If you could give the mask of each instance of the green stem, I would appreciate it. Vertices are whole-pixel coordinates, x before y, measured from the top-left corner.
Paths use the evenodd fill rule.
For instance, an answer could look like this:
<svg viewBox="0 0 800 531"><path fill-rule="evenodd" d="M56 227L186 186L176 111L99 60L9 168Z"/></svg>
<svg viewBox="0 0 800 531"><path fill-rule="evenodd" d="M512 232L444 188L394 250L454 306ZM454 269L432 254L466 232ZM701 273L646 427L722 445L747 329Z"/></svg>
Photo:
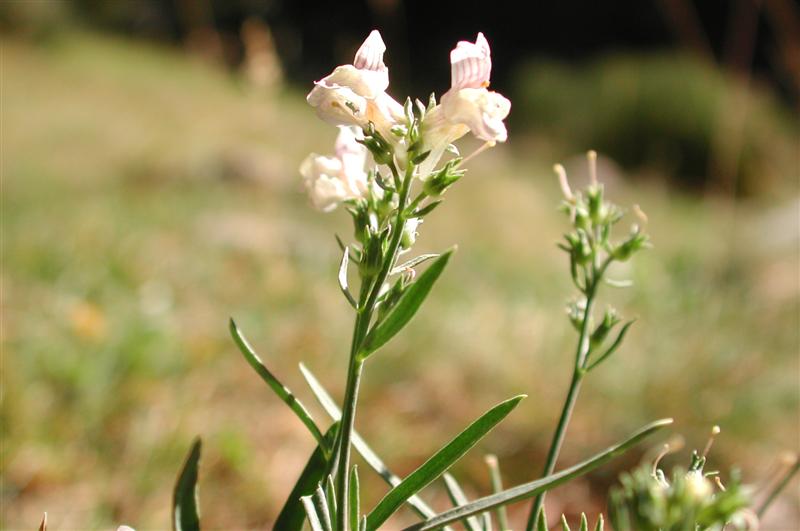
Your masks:
<svg viewBox="0 0 800 531"><path fill-rule="evenodd" d="M582 381L586 373L585 366L590 350L590 341L589 324L598 285L606 268L607 263L594 271L593 277L588 288L587 296L575 359L575 364L569 389L548 453L542 474L542 478L553 473L566 433L567 428L579 394ZM541 492L535 499L531 507L526 529L532 531L535 525L538 514L543 506L545 493Z"/></svg>
<svg viewBox="0 0 800 531"><path fill-rule="evenodd" d="M344 400L342 407L342 417L337 441L335 458L336 470L337 529L347 531L349 524L349 476L351 441L355 418L359 387L364 363L360 356L360 352L363 341L367 335L381 287L388 276L395 263L402 238L405 222L405 210L413 174L413 166L409 165L401 187L394 230L380 270L370 288L365 303L363 295L368 291L363 291L354 328L354 332L351 346L349 367ZM397 171L392 163L392 173L397 176Z"/></svg>

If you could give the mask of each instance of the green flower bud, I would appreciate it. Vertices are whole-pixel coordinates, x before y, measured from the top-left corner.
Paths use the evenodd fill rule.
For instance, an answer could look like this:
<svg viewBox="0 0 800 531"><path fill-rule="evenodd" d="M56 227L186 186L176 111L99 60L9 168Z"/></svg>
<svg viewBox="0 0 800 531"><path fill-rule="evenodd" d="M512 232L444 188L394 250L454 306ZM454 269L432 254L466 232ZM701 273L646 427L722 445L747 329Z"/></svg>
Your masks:
<svg viewBox="0 0 800 531"><path fill-rule="evenodd" d="M423 222L418 218L411 218L406 221L401 239L401 249L406 250L412 247L416 241L418 226Z"/></svg>
<svg viewBox="0 0 800 531"><path fill-rule="evenodd" d="M602 322L600 323L592 334L590 339L590 343L593 348L600 346L605 340L610 332L621 320L618 314L614 308L608 307L605 313Z"/></svg>
<svg viewBox="0 0 800 531"><path fill-rule="evenodd" d="M465 171L454 169L461 159L457 158L449 161L445 165L441 170L429 176L425 182L423 189L426 194L431 197L440 197L444 192L464 175Z"/></svg>
<svg viewBox="0 0 800 531"><path fill-rule="evenodd" d="M380 271L383 259L383 251L382 246L383 240L379 234L375 234L370 230L368 234L366 243L364 244L363 255L359 267L359 271L362 277L367 278L374 276Z"/></svg>

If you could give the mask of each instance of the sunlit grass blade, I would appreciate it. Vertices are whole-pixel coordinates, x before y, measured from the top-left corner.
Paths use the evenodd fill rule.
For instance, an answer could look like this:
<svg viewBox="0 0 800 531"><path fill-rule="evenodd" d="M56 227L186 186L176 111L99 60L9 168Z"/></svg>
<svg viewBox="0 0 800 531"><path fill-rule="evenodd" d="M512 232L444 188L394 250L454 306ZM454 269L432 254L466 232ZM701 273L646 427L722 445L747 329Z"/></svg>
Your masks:
<svg viewBox="0 0 800 531"><path fill-rule="evenodd" d="M388 492L372 511L367 515L368 525L368 531L378 529L408 498L415 494L446 471L513 410L526 395L520 395L500 403L489 410L470 425L413 472L403 479L401 483Z"/></svg>
<svg viewBox="0 0 800 531"><path fill-rule="evenodd" d="M198 437L193 443L176 482L173 493L173 503L172 518L174 531L200 531L198 492L197 486L198 478L198 468L202 443Z"/></svg>
<svg viewBox="0 0 800 531"><path fill-rule="evenodd" d="M485 512L481 514L482 524L482 530L485 531L492 531L493 527L492 526L492 522L490 513L486 512Z"/></svg>
<svg viewBox="0 0 800 531"><path fill-rule="evenodd" d="M308 521L312 530L313 531L326 531L322 524L314 503L312 495L304 496L300 499L305 510Z"/></svg>
<svg viewBox="0 0 800 531"><path fill-rule="evenodd" d="M241 332L234 320L230 319L229 326L231 335L248 363L283 402L287 404L308 429L326 454L330 452L330 448L327 444L323 435L310 414L303 405L288 388L281 383L264 364Z"/></svg>
<svg viewBox="0 0 800 531"><path fill-rule="evenodd" d="M385 482L394 487L401 483L401 478L392 472L357 432L352 433L352 442L355 449L364 459L370 467L374 469ZM340 409L319 381L304 364L300 363L299 367L310 388L320 404L333 421L339 421L341 417ZM417 496L413 496L406 501L415 511L418 515L424 518L429 518L435 515L435 511Z"/></svg>
<svg viewBox="0 0 800 531"><path fill-rule="evenodd" d="M571 531L571 529L566 518L564 514L562 514L561 517L561 523L562 531Z"/></svg>
<svg viewBox="0 0 800 531"><path fill-rule="evenodd" d="M452 475L444 472L443 477L448 495L453 505L457 507L462 505L466 505L469 501L460 485ZM463 525L467 528L468 531L481 531L480 521L476 517L472 516L462 521Z"/></svg>
<svg viewBox="0 0 800 531"><path fill-rule="evenodd" d="M497 457L493 454L485 455L485 461L489 469L492 488L493 492L496 493L502 492L503 489L502 478ZM510 529L506 510L504 505L496 508L496 515L499 527L501 531L505 531Z"/></svg>
<svg viewBox="0 0 800 531"><path fill-rule="evenodd" d="M440 256L420 275L414 283L410 285L384 319L375 326L365 339L359 354L363 359L384 345L408 323L418 310L447 264L453 252L452 248Z"/></svg>
<svg viewBox="0 0 800 531"><path fill-rule="evenodd" d="M301 498L313 494L316 486L323 478L329 462L323 449L318 445L312 454L287 499L274 524L274 528L289 531L300 531L306 518L303 508ZM329 448L332 444L338 427L338 423L330 427L324 436Z"/></svg>
<svg viewBox="0 0 800 531"><path fill-rule="evenodd" d="M624 441L608 448L592 457L574 466L559 472L531 482L507 489L500 493L491 495L474 501L466 505L446 511L425 521L406 528L405 531L420 531L436 529L448 524L461 520L466 517L484 512L500 505L506 505L530 498L589 472L623 453L660 429L672 423L672 419L662 419L649 424L639 430Z"/></svg>
<svg viewBox="0 0 800 531"><path fill-rule="evenodd" d="M604 518L602 514L602 513L598 515L598 518L595 526L594 531L604 531Z"/></svg>
<svg viewBox="0 0 800 531"><path fill-rule="evenodd" d="M349 507L350 529L354 530L358 529L358 522L360 514L360 487L357 467L355 464L351 469L349 487Z"/></svg>
<svg viewBox="0 0 800 531"><path fill-rule="evenodd" d="M588 521L585 513L581 512L581 517L579 531L589 531L588 526Z"/></svg>
<svg viewBox="0 0 800 531"><path fill-rule="evenodd" d="M38 531L46 531L47 527L47 513L45 512L44 511L43 515Z"/></svg>

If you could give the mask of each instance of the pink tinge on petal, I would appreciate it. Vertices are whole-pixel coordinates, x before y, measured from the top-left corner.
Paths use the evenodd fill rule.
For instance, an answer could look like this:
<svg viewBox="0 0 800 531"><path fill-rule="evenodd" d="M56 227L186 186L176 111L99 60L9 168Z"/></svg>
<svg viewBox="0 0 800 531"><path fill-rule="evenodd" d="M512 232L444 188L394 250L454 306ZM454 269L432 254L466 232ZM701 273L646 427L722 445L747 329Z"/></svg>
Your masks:
<svg viewBox="0 0 800 531"><path fill-rule="evenodd" d="M386 50L385 44L380 34L377 30L373 30L356 53L353 65L357 68L364 70L380 71L386 68L383 62L383 55Z"/></svg>
<svg viewBox="0 0 800 531"><path fill-rule="evenodd" d="M475 43L460 41L450 54L451 68L451 88L480 88L488 86L491 72L491 58L489 44L483 34L479 33Z"/></svg>

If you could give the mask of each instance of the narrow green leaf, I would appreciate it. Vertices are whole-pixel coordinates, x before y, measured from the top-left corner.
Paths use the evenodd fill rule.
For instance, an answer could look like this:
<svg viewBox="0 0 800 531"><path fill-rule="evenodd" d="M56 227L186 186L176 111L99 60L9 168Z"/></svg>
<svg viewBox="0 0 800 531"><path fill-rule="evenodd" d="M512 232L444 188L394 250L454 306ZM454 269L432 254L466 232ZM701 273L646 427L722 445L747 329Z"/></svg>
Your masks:
<svg viewBox="0 0 800 531"><path fill-rule="evenodd" d="M338 276L339 285L342 292L352 307L356 310L358 305L349 290L348 281L349 247L345 247L341 261Z"/></svg>
<svg viewBox="0 0 800 531"><path fill-rule="evenodd" d="M450 473L444 472L443 477L447 491L453 505L457 507L469 503L469 501L460 485ZM465 527L470 531L481 531L481 526L479 521L476 517L472 516L462 521Z"/></svg>
<svg viewBox="0 0 800 531"><path fill-rule="evenodd" d="M200 438L196 438L193 443L176 482L173 493L173 531L200 531L198 493L197 485L198 479L198 467L202 444Z"/></svg>
<svg viewBox="0 0 800 531"><path fill-rule="evenodd" d="M313 496L309 495L310 496L303 496L301 499L302 504L306 512L308 521L313 531L325 531L316 510L315 504L313 500ZM275 529L279 529L276 525Z"/></svg>
<svg viewBox="0 0 800 531"><path fill-rule="evenodd" d="M604 518L601 512L598 517L594 530L595 531L604 531Z"/></svg>
<svg viewBox="0 0 800 531"><path fill-rule="evenodd" d="M325 497L326 502L331 516L331 522L337 522L337 514L336 493L333 478L329 473L326 480L326 488L324 489Z"/></svg>
<svg viewBox="0 0 800 531"><path fill-rule="evenodd" d="M365 339L360 352L362 359L374 352L386 343L404 327L415 314L429 293L433 285L438 278L447 264L453 252L452 248L440 256L422 273L414 283L410 285L390 312L382 321L376 324Z"/></svg>
<svg viewBox="0 0 800 531"><path fill-rule="evenodd" d="M500 403L486 412L407 477L398 485L388 492L368 515L368 530L376 530L411 496L415 494L446 471L471 448L512 411L526 395L520 395Z"/></svg>
<svg viewBox="0 0 800 531"><path fill-rule="evenodd" d="M544 506L542 506L539 511L537 519L536 527L536 531L549 531L546 514Z"/></svg>
<svg viewBox="0 0 800 531"><path fill-rule="evenodd" d="M440 254L432 253L430 254L423 254L411 259L407 261L402 264L395 267L391 270L390 274L393 275L400 273L410 268L415 267L428 260L441 256Z"/></svg>
<svg viewBox="0 0 800 531"><path fill-rule="evenodd" d="M358 529L358 523L360 512L360 489L357 465L353 465L350 473L349 490L349 499L350 521L350 529L354 531Z"/></svg>
<svg viewBox="0 0 800 531"><path fill-rule="evenodd" d="M243 335L233 319L230 319L229 326L231 335L248 363L281 400L287 404L308 429L326 454L330 451L330 447L326 447L323 435L310 414L303 405L288 388L281 383L267 368Z"/></svg>
<svg viewBox="0 0 800 531"><path fill-rule="evenodd" d="M359 531L366 531L367 527L367 520L366 515L363 515L359 523Z"/></svg>
<svg viewBox="0 0 800 531"><path fill-rule="evenodd" d="M355 449L386 483L393 487L401 484L401 479L391 471L360 435L354 431L351 438ZM304 364L300 363L299 367L310 388L320 404L333 421L341 420L341 412L337 405L319 381ZM413 496L406 501L421 518L429 518L435 515L435 511L417 496Z"/></svg>
<svg viewBox="0 0 800 531"><path fill-rule="evenodd" d="M329 461L319 444L312 454L294 486L275 522L274 528L289 531L298 531L302 529L305 518L301 498L313 494L316 486L323 478ZM326 432L325 437L328 447L332 446L338 427L337 422Z"/></svg>
<svg viewBox="0 0 800 531"><path fill-rule="evenodd" d="M436 200L429 203L423 207L417 210L413 213L413 217L423 217L429 214L442 203L442 200Z"/></svg>
<svg viewBox="0 0 800 531"><path fill-rule="evenodd" d="M585 513L581 512L581 517L579 531L589 531L588 528L588 521Z"/></svg>
<svg viewBox="0 0 800 531"><path fill-rule="evenodd" d="M636 320L634 319L627 322L621 329L615 340L609 348L600 356L585 368L587 372L591 371L616 351L623 341L625 336L630 328Z"/></svg>
<svg viewBox="0 0 800 531"><path fill-rule="evenodd" d="M503 488L501 474L497 457L493 454L485 455L485 462L486 462L490 472L490 476L493 492L496 493L502 492ZM508 518L505 506L500 506L496 508L496 514L499 528L503 531L509 530Z"/></svg>
<svg viewBox="0 0 800 531"><path fill-rule="evenodd" d="M572 467L537 480L510 488L500 493L484 497L457 508L446 511L426 521L408 527L403 531L421 531L437 529L445 525L461 520L466 517L490 510L499 505L505 505L530 498L585 474L618 456L622 454L645 438L662 428L672 423L672 419L662 419L646 425L623 442L619 443Z"/></svg>
<svg viewBox="0 0 800 531"><path fill-rule="evenodd" d="M333 531L332 516L331 508L329 507L327 498L321 484L318 484L314 494L312 498L315 506L316 512L322 525L324 531Z"/></svg>
<svg viewBox="0 0 800 531"><path fill-rule="evenodd" d="M564 514L562 514L561 517L561 521L562 531L571 531L570 527L568 523Z"/></svg>

